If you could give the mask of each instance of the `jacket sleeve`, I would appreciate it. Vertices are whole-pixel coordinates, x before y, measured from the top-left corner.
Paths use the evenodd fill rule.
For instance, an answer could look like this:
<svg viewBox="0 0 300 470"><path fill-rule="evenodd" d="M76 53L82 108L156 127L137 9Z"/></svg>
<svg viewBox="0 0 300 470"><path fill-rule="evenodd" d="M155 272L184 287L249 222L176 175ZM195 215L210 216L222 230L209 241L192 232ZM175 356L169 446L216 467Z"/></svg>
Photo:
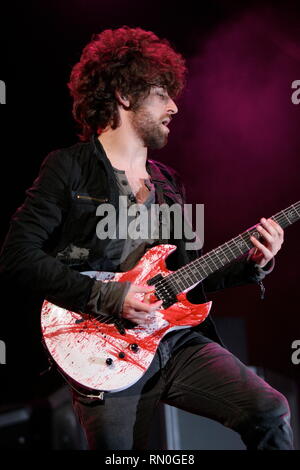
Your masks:
<svg viewBox="0 0 300 470"><path fill-rule="evenodd" d="M264 279L266 275L273 271L275 263L274 257L263 269L250 260L248 258L247 254L215 273L210 275L203 282L204 291L208 293L217 291L226 288L235 287L247 284L255 283L259 283Z"/></svg>
<svg viewBox="0 0 300 470"><path fill-rule="evenodd" d="M267 275L273 271L275 264L275 260L273 257L263 269L249 258L249 252L241 256L236 260L218 271L210 275L202 281L202 285L206 293L210 293L227 288L240 286L253 283L260 284ZM177 184L182 196L184 203L186 200L186 191L184 186L180 179ZM202 250L194 255L194 259L202 255ZM262 294L263 295L264 288L263 287Z"/></svg>
<svg viewBox="0 0 300 470"><path fill-rule="evenodd" d="M62 227L70 202L70 177L72 173L72 157L61 149L49 154L43 162L38 176L30 189L26 191L26 198L22 206L16 211L11 220L9 230L5 239L0 256L0 275L3 281L21 285L61 307L77 312L85 312L89 301L95 292L95 286L97 286L97 305L99 310L102 298L106 303L113 286L107 284L115 284L115 302L110 302L110 306L121 308L120 300L128 290L129 286L124 283L106 283L100 282L79 273L66 266L53 256L49 255L46 248L49 241Z"/></svg>

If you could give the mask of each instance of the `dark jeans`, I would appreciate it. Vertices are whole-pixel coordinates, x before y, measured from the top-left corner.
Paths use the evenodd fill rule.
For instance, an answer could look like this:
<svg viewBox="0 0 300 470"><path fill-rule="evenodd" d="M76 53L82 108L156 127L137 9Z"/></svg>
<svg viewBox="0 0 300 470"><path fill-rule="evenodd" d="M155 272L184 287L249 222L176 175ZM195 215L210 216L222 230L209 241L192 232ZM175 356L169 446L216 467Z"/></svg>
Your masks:
<svg viewBox="0 0 300 470"><path fill-rule="evenodd" d="M232 354L228 350L213 342L203 344L191 343L180 347L168 361L165 367L161 368L161 354L159 349L149 369L135 385L121 392L105 394L105 400L101 401L73 395L73 405L84 428L91 449L114 450L147 449L148 432L155 408L160 401L179 408L217 421L239 433L247 448L257 450L293 449L291 429L289 423L290 412L286 398L251 371Z"/></svg>

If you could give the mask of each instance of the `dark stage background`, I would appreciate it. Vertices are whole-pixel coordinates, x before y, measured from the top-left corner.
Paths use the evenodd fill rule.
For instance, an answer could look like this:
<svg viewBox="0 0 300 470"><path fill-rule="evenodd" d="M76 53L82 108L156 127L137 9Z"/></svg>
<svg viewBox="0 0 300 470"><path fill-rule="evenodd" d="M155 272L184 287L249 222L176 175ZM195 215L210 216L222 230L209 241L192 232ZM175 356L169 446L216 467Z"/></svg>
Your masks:
<svg viewBox="0 0 300 470"><path fill-rule="evenodd" d="M205 252L226 241L259 221L262 216L268 217L299 200L300 152L300 105L292 102L292 82L300 79L300 55L299 2L236 1L184 2L134 1L66 0L64 1L17 3L2 19L0 77L6 84L6 104L0 107L1 131L1 224L0 243L4 239L11 216L24 199L24 193L37 175L42 160L52 150L71 145L77 141L77 129L71 117L71 102L66 85L72 67L79 59L82 49L94 33L124 25L139 26L166 38L186 57L189 70L187 87L178 104L180 110L172 123L168 146L150 155L172 166L179 171L186 183L189 203L205 203ZM266 298L260 301L258 286L246 286L214 294L213 316L217 318L242 318L245 323L249 364L270 370L292 380L300 386L300 366L292 363L292 342L300 339L299 239L300 224L296 224L286 230L285 244L277 256L274 272L265 280ZM54 371L39 378L37 373L48 366L40 344L38 302L17 287L2 285L0 339L6 343L6 364L0 365L2 409L17 401L36 399L56 389L63 382Z"/></svg>

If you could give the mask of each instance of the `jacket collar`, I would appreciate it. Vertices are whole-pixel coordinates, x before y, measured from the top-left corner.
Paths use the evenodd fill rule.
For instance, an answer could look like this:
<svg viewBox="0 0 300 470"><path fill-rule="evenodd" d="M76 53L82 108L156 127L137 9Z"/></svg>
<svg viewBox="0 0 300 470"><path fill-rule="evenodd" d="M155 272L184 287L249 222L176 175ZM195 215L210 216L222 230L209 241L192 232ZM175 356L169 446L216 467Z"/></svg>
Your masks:
<svg viewBox="0 0 300 470"><path fill-rule="evenodd" d="M91 137L90 141L93 152L96 156L104 168L107 178L107 184L109 196L109 200L113 203L116 208L118 208L118 202L119 204L118 195L119 195L118 186L114 171L110 161L108 158L104 149L96 134Z"/></svg>
<svg viewBox="0 0 300 470"><path fill-rule="evenodd" d="M169 196L174 202L178 202L176 192L166 177L162 172L157 164L153 160L147 159L146 166L147 170L155 187L158 203L162 204L166 202L164 196ZM91 144L95 154L106 170L108 180L109 198L117 208L118 203L118 186L114 171L110 161L108 158L104 149L96 134L91 137Z"/></svg>

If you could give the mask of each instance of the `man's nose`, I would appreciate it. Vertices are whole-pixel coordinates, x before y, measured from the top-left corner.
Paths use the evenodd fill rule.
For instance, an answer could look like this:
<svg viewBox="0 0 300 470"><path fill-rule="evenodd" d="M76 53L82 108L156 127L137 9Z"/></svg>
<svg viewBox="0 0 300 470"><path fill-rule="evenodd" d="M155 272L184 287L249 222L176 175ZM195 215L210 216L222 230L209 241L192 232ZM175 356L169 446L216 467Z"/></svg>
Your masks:
<svg viewBox="0 0 300 470"><path fill-rule="evenodd" d="M178 112L178 108L173 99L171 98L169 99L168 108L168 112L174 114L176 114Z"/></svg>

